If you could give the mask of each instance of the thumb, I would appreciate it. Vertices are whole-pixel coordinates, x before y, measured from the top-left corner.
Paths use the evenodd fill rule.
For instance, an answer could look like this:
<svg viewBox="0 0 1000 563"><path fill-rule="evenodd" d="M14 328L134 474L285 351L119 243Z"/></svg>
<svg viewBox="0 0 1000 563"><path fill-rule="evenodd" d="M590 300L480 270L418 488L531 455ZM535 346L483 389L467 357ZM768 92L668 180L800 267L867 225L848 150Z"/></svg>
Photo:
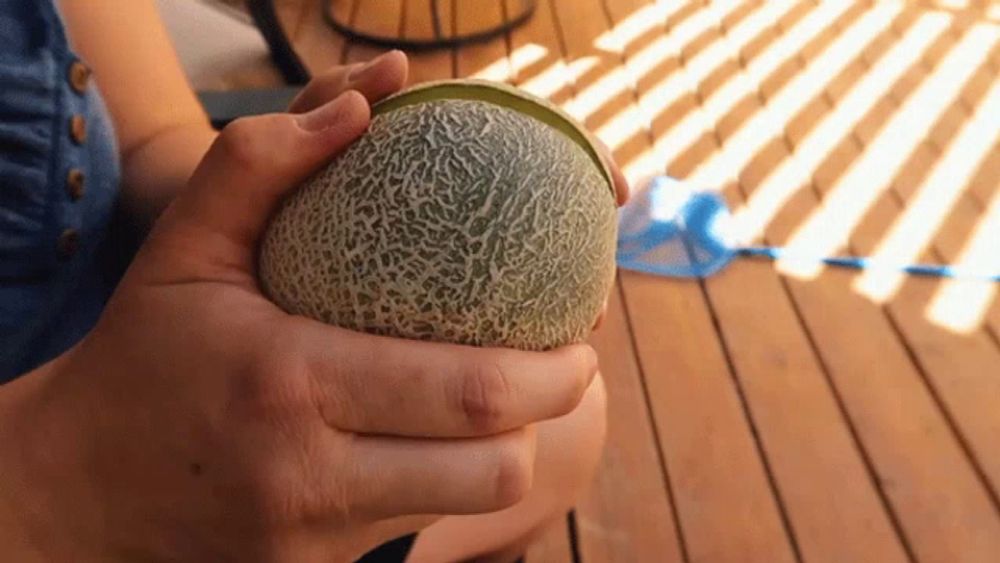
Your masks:
<svg viewBox="0 0 1000 563"><path fill-rule="evenodd" d="M367 128L370 118L370 108L365 98L357 91L347 91L333 100L305 114L275 114L237 120L223 130L194 173L185 191L177 197L158 222L148 241L149 251L159 256L155 262L168 261L171 276L191 280L206 276L222 267L248 273L252 271L256 244L282 197L361 135Z"/></svg>

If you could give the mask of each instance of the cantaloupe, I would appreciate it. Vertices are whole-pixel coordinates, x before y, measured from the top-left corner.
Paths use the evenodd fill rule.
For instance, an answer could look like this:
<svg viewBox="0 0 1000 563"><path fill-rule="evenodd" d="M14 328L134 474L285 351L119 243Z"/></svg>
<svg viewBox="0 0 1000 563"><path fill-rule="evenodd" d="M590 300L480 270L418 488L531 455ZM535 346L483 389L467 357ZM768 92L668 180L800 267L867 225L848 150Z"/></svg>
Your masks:
<svg viewBox="0 0 1000 563"><path fill-rule="evenodd" d="M399 337L543 351L586 338L613 282L617 216L612 179L590 136L560 109L511 87L479 81L446 81L423 85L396 95L376 105L368 132L286 199L270 223L259 250L259 276L264 292L284 310L351 329Z"/></svg>

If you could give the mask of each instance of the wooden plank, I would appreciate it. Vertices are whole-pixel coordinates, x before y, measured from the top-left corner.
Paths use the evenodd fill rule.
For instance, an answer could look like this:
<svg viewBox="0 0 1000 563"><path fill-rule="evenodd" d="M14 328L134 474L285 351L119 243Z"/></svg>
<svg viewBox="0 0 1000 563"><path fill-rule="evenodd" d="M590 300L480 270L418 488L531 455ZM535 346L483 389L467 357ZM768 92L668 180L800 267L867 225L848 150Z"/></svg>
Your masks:
<svg viewBox="0 0 1000 563"><path fill-rule="evenodd" d="M968 183L968 189L984 207L990 205L1000 192L1000 141L991 148L988 155L979 166ZM992 338L1000 348L1000 298L994 292L993 303L986 315L987 327ZM996 55L996 60L1000 62L1000 55ZM1000 64L995 63L999 69Z"/></svg>
<svg viewBox="0 0 1000 563"><path fill-rule="evenodd" d="M573 563L573 555L570 540L567 519L560 519L548 527L542 534L529 545L523 558L524 563Z"/></svg>
<svg viewBox="0 0 1000 563"><path fill-rule="evenodd" d="M553 35L555 30L550 7L547 1L540 2L533 17L524 25L511 31L510 36L510 48L512 53L533 49L541 55L533 62L512 69L513 73L512 80L520 87L534 94L550 100L554 103L563 104L571 97L571 81L569 77L570 69L562 57L558 41ZM508 14L513 13L520 4L519 0L506 0L506 10Z"/></svg>
<svg viewBox="0 0 1000 563"><path fill-rule="evenodd" d="M1000 552L998 518L987 492L918 371L890 319L878 305L857 294L851 286L852 273L833 269L812 280L790 278L786 281L859 437L916 557L926 561L990 561ZM863 151L854 137L840 145L852 150L833 150L824 168L834 172L828 177L814 179L814 186L821 192L827 190ZM772 240L778 242L784 233L792 233L819 202L814 193L808 190L800 193L801 199L810 201L796 213L779 214L768 229ZM748 183L743 186L751 195L756 186ZM836 97L850 94L850 85Z"/></svg>
<svg viewBox="0 0 1000 563"><path fill-rule="evenodd" d="M905 561L907 556L876 486L827 381L826 377L784 288L771 266L765 263L740 262L708 283L709 292L750 410L804 559L808 561ZM746 288L753 288L753 299L748 299Z"/></svg>
<svg viewBox="0 0 1000 563"><path fill-rule="evenodd" d="M701 105L710 121L718 121L717 125L706 126L700 137L690 138L674 134L663 137L662 144L675 146L672 151L679 154L670 164L669 172L686 177L697 172L694 180L701 185L721 183L717 176L732 175L732 171L743 166L748 158L761 147L753 145L760 139L765 139L779 118L761 119L754 110L762 98L767 99L781 89L786 82L801 71L800 52L809 45L820 45L828 39L819 31L841 23L853 23L862 11L855 4L837 3L822 3L814 6L794 3L776 19L787 27L788 31L773 36L762 34L770 40L758 53L749 56L741 44L751 34L743 32L739 41L726 40L718 42L721 52L717 56L730 59L731 76L708 97L697 81L703 61L692 61L685 65L703 101ZM746 147L728 156L735 162L722 162L714 155L717 134L731 147L730 137L744 128L743 119L761 134L750 140L745 133L736 145ZM772 10L775 5L766 3L746 19L759 29L774 17L761 18L759 14ZM790 100L783 105L794 106L795 102ZM828 59L829 65L840 63Z"/></svg>
<svg viewBox="0 0 1000 563"><path fill-rule="evenodd" d="M701 288L695 283L681 283L623 272L622 281L640 361L674 495L687 552L692 560L719 561L791 561L795 558L765 472ZM575 84L577 113L591 126L635 109L634 93L630 90L620 56L594 49L594 41L610 29L599 1L570 2L559 0L554 3L568 60L594 56L599 61L594 72L584 76ZM638 137L634 146L619 147L616 157L624 161L651 146L649 137Z"/></svg>
<svg viewBox="0 0 1000 563"><path fill-rule="evenodd" d="M998 74L995 68L987 59L966 82L955 101L942 112L925 139L917 147L892 183L892 187L851 239L860 253L870 253L916 197L918 188L929 189L961 189L947 223L938 231L925 260L952 262L958 258L965 237L970 236L984 202L977 191L978 181L995 151L995 145L976 148L975 154L969 154L969 139L997 139L992 121L997 103L996 90L984 101ZM1000 394L1000 381L991 375L1000 369L996 348L997 319L985 314L986 332L977 331L963 336L928 322L925 307L933 298L934 283L910 278L899 294L905 297L893 300L888 309L928 375L932 386L966 440L990 483L995 503L1000 479L998 457L993 441L1000 418L992 407ZM921 84L907 77L907 88L893 88L885 100L894 114L900 103ZM946 44L953 46L967 27L961 22L954 25ZM993 104L973 123L969 123L970 114L980 102ZM920 67L920 78L925 80L935 71L934 67ZM964 143L955 154L943 154L954 141ZM956 139L963 127L973 128L961 142ZM950 170L936 170L945 158L950 158ZM958 178L965 178L973 176L966 186L954 185ZM931 60L938 65L947 52L942 50ZM1000 52L1000 46L995 43L990 52ZM938 187L922 185L927 181L935 182Z"/></svg>
<svg viewBox="0 0 1000 563"><path fill-rule="evenodd" d="M707 283L708 292L751 415L788 514L803 559L811 561L904 561L908 557L863 458L827 381L826 376L780 280L769 264L736 263ZM766 49L748 55L740 40L727 45L728 57L749 62ZM811 53L818 53L835 38L827 34L821 46L813 39ZM837 21L844 23L854 22L859 14L855 11ZM725 118L716 123L705 120L710 140L713 126L717 129ZM749 107L749 117L760 110L758 103ZM645 97L649 91L640 83L638 94ZM664 135L668 130L654 126L654 134ZM760 99L752 93L743 93L746 98ZM753 298L747 299L747 288L752 288ZM694 81L687 87L702 90ZM752 18L756 11L742 16ZM743 33L744 40L753 34ZM695 74L712 76L704 71Z"/></svg>
<svg viewBox="0 0 1000 563"><path fill-rule="evenodd" d="M888 309L896 325L925 372L934 391L969 448L971 455L991 487L995 504L1000 480L1000 453L996 446L1000 430L1000 411L996 408L1000 401L1000 352L994 340L982 329L963 334L928 321L926 310L942 283L936 280L911 278L905 282L897 295L889 302ZM965 202L960 202L953 210L951 223L945 227L957 231L976 224L981 214ZM956 259L959 255L953 246L938 243L932 256L947 261ZM898 209L885 209L868 220L889 222L897 215Z"/></svg>
<svg viewBox="0 0 1000 563"><path fill-rule="evenodd" d="M595 47L595 42L608 30L600 0L587 0L577 3L572 3L561 0L551 0L555 14L554 18L564 58L569 61L591 58L594 62L587 71L573 81L574 99L566 105L567 110L592 130L596 130L605 122L632 104L632 96L629 87L629 78L620 64L620 55Z"/></svg>
<svg viewBox="0 0 1000 563"><path fill-rule="evenodd" d="M1000 487L1000 453L995 446L1000 430L1000 412L996 407L1000 399L1000 350L987 332L976 330L963 334L928 322L926 310L940 284L937 280L907 278L900 291L889 302L887 311L926 375L932 390L970 449L970 454L990 484L994 504ZM954 206L941 201L936 205L952 207L941 229L929 224L919 236L925 236L930 244L928 253L914 257L934 261L953 262L959 258L960 249L979 219L982 203L964 185L955 185L955 178L966 177L978 163L971 159L988 155L992 142L980 148L982 153L968 154L972 139L996 137L995 109L988 109L973 121L965 101L969 96L961 96L942 113L921 146L931 147L914 153L925 161L923 176L907 175L907 183L893 182L887 194L866 216L864 223L851 238L854 246L862 255L874 252L885 237L894 234L889 228L906 218L911 205L921 194L921 190L933 189L942 194L955 189ZM892 94L886 98L891 113L898 111L903 100ZM1000 86L996 86L988 102L1000 106ZM996 75L988 61L980 67L977 74ZM959 136L963 139L953 155L944 153ZM866 279L877 279L873 274Z"/></svg>
<svg viewBox="0 0 1000 563"><path fill-rule="evenodd" d="M512 75L508 57L507 37L503 35L484 43L466 45L457 51L457 76L462 77L477 75L482 78L504 82L510 82ZM505 22L503 0L460 0L454 4L455 13L456 33L461 36L501 25Z"/></svg>
<svg viewBox="0 0 1000 563"><path fill-rule="evenodd" d="M692 559L710 561L790 561L795 559L763 466L725 360L712 319L697 284L685 284L632 273L621 274L640 359L664 457L672 480L672 489L685 542Z"/></svg>
<svg viewBox="0 0 1000 563"><path fill-rule="evenodd" d="M972 468L890 324L879 308L853 291L850 273L838 270L824 273L819 279L810 281L790 279L788 283L815 339L861 440L865 445L882 487L893 506L908 540L918 558L929 561L994 561L999 549L1000 527L985 490Z"/></svg>
<svg viewBox="0 0 1000 563"><path fill-rule="evenodd" d="M403 0L355 0L357 4L352 26L360 32L384 38L394 38L399 37L401 30L401 24L403 20Z"/></svg>
<svg viewBox="0 0 1000 563"><path fill-rule="evenodd" d="M904 559L906 555L901 549L858 456L853 454L834 401L824 389L819 366L803 341L803 333L797 329L794 314L778 281L765 265L747 264L734 266L709 283L710 293L748 399L786 504L805 559L858 560ZM840 435L842 453L831 467L812 467L822 460L809 455L809 432L796 427L816 423L816 415L831 422L825 430ZM835 552L844 532L867 539L884 553L878 557L870 556L870 548L861 548L852 555L840 556ZM838 510L816 509L816 502L808 496L818 491ZM771 387L774 372L785 371L793 378L782 386ZM860 510L840 495L859 497L865 501ZM838 472L845 461L853 477L842 480ZM800 394L799 386L808 388L810 372L815 386L813 393ZM806 482L815 476L829 489L823 490ZM787 155L780 155L776 162L756 162L772 169ZM753 287L753 300L747 299L744 290ZM876 529L872 529L865 515L873 515ZM788 445L785 452L770 445L776 443ZM830 512L836 523L823 521ZM782 327L793 330L791 335L784 333ZM753 321L767 318L766 325ZM783 459L803 454L800 459ZM769 291L780 295L768 298ZM849 353L849 349L842 348L840 354ZM756 270L759 280L752 277ZM740 315L739 308L748 310Z"/></svg>
<svg viewBox="0 0 1000 563"><path fill-rule="evenodd" d="M599 355L608 393L608 441L593 488L579 503L576 512L579 548L583 560L589 563L646 561L683 562L681 547L656 445L656 439L645 400L643 385L634 353L620 288L616 285L604 324L591 340Z"/></svg>
<svg viewBox="0 0 1000 563"><path fill-rule="evenodd" d="M409 53L410 61L410 67L409 84L415 84L435 80L454 77L454 53L452 49L439 49L431 51ZM404 33L405 37L428 38L434 36L433 23L430 0L407 0L404 23ZM439 5L442 34L450 37L453 33L453 27L454 21L452 16L453 0L440 0Z"/></svg>
<svg viewBox="0 0 1000 563"><path fill-rule="evenodd" d="M665 482L652 425L621 299L617 291L611 296L606 322L591 340L601 357L602 370L608 390L608 442L593 488L577 506L579 549L583 560L592 563L604 561L682 561L682 551L671 506L669 489ZM540 49L543 54L539 60L520 70L515 81L518 85L558 102L567 100L572 87L570 61L563 60L550 5L541 1L534 16L527 24L511 32L511 48L513 52L530 47Z"/></svg>
<svg viewBox="0 0 1000 563"><path fill-rule="evenodd" d="M651 80L636 79L640 105L647 116L652 130L671 131L670 136L658 136L651 156L651 171L662 171L664 161L671 162L671 174L684 175L697 162L715 151L716 139L707 133L714 128L704 123L700 112L694 111L709 96L725 99L731 98L732 81L745 61L752 60L778 39L772 23L798 3L788 0L777 0L770 2L762 2L747 8L740 3L708 3L682 22L669 26L665 43L658 56L678 60L678 68ZM686 58L683 53L691 50L690 41L698 34L711 34L720 39L705 47L694 58ZM721 120L737 124L747 117L737 97L732 97L731 108L727 112L721 103L718 111L726 115ZM629 67L643 67L643 56L628 53ZM734 51L740 53L735 58L727 54ZM724 127L713 127L718 131L728 130ZM620 137L623 133L609 132Z"/></svg>
<svg viewBox="0 0 1000 563"><path fill-rule="evenodd" d="M354 0L355 4L352 15L351 25L359 31L383 37L395 38L400 36L403 28L403 0ZM350 63L367 61L381 54L385 49L366 43L358 41L350 41L346 48L346 60Z"/></svg>
<svg viewBox="0 0 1000 563"><path fill-rule="evenodd" d="M962 199L972 204L985 213L1000 190L1000 134L993 133L994 142L977 161L973 170L966 184ZM976 110L981 103L986 103L987 90L995 88L1000 76L1000 43L991 48L989 64L985 64L969 80L960 92L960 99L967 113ZM983 324L988 336L1000 349L1000 300L996 295L995 284L990 291L994 295L993 302L983 316ZM965 243L950 242L955 237L945 237L937 247L937 251L949 262L957 260ZM947 147L938 145L938 150L943 150ZM989 122L986 119L981 120L985 126ZM896 188L903 189L902 184L896 184ZM948 234L946 230L941 234Z"/></svg>

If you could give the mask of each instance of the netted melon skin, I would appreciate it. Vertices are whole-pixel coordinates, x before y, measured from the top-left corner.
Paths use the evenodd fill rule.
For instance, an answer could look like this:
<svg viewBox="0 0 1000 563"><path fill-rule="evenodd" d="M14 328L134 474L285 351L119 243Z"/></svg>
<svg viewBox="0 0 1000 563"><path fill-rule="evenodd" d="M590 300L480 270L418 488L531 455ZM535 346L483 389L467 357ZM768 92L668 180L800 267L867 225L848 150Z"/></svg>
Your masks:
<svg viewBox="0 0 1000 563"><path fill-rule="evenodd" d="M500 346L531 350L545 350L586 339L613 281L617 218L613 195L602 172L581 147L556 130L530 117L486 102L463 100L440 100L404 107L374 118L367 134L285 200L263 238L259 259L259 277L265 293L284 310L346 328L390 336L482 346Z"/></svg>

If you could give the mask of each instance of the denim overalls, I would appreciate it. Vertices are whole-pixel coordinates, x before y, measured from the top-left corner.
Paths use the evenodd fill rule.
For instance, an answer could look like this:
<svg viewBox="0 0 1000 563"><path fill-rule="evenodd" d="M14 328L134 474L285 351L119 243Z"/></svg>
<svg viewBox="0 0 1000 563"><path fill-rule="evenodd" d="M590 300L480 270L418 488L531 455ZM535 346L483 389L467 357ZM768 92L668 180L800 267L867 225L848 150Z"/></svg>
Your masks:
<svg viewBox="0 0 1000 563"><path fill-rule="evenodd" d="M109 221L117 199L120 173L116 141L106 109L86 67L70 49L64 27L52 0L0 0L0 384L32 369L70 348L93 326L116 281L100 264Z"/></svg>

